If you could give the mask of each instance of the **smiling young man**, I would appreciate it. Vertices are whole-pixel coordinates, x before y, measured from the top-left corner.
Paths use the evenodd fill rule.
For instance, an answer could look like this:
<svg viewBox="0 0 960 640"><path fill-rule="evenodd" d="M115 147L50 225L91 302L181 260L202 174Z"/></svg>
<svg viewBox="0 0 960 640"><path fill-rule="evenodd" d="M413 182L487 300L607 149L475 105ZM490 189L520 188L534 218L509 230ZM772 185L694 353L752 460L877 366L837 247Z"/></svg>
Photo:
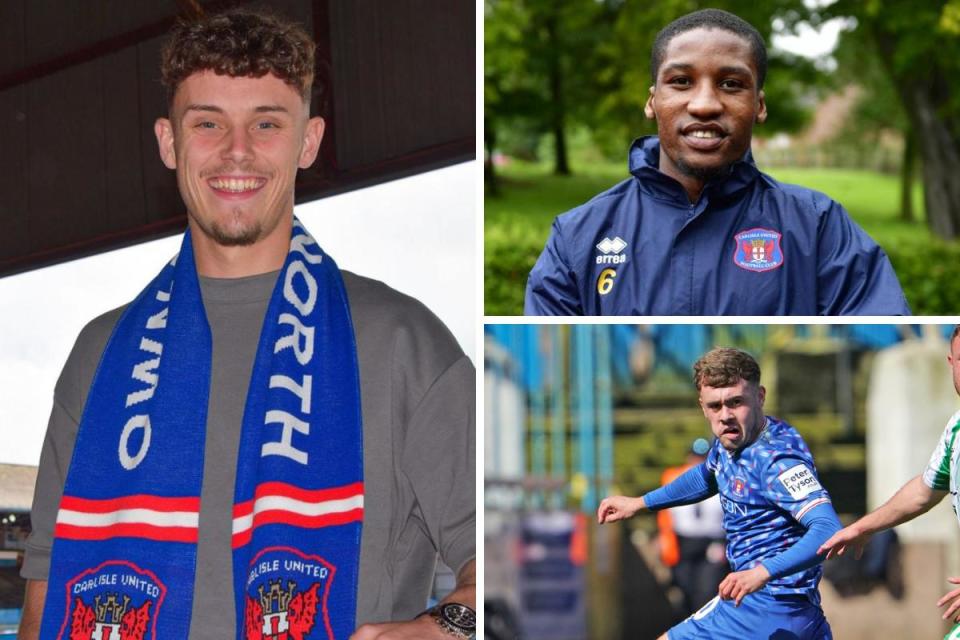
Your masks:
<svg viewBox="0 0 960 640"><path fill-rule="evenodd" d="M821 608L818 586L822 573L817 547L841 527L827 493L819 483L811 455L801 436L789 424L763 414L765 389L760 384L760 367L750 355L737 349L715 348L700 358L694 366L694 381L699 393L700 405L716 439L705 462L692 468L671 483L640 497L612 496L600 501L597 520L602 524L630 518L643 509L657 510L698 502L719 493L727 539L727 558L733 571L720 583L717 597L702 606L699 611L661 636L661 640L708 638L719 640L743 640L745 628L751 630L750 637L787 637L799 640L821 640L833 637Z"/></svg>
<svg viewBox="0 0 960 640"><path fill-rule="evenodd" d="M665 27L656 37L651 58L652 87L645 108L646 117L657 120L658 135L636 139L629 152L629 179L556 219L545 248L528 278L524 311L528 315L892 315L911 313L886 254L851 220L841 205L822 194L799 186L782 184L757 170L750 153L753 127L768 117L763 88L767 66L764 40L752 26L728 12L708 8L682 17Z"/></svg>
<svg viewBox="0 0 960 640"><path fill-rule="evenodd" d="M960 522L960 442L957 437L960 432L960 410L949 418L926 467L922 473L910 480L885 503L835 534L820 547L819 552L825 554L826 559L843 554L850 549L854 549L857 559L861 556L866 545L873 534L905 523L925 513L941 502L945 496L950 495L954 512ZM960 636L960 587L944 595L936 604L940 607L946 606L941 618L954 624L943 640L957 640ZM960 396L960 325L955 325L951 335L946 359L951 371L953 384L956 392ZM952 584L960 585L960 576L948 578Z"/></svg>
<svg viewBox="0 0 960 640"><path fill-rule="evenodd" d="M313 163L323 136L323 119L309 117L314 44L300 27L266 15L238 10L175 27L163 53L162 74L170 95L169 116L155 122L161 160L175 172L189 221L180 253L132 303L94 320L82 331L61 374L41 458L23 574L29 580L19 638L323 638L356 640L472 637L474 630L474 369L446 328L425 307L377 282L340 271L293 215L295 172ZM455 590L429 612L425 610L438 555L458 574Z"/></svg>

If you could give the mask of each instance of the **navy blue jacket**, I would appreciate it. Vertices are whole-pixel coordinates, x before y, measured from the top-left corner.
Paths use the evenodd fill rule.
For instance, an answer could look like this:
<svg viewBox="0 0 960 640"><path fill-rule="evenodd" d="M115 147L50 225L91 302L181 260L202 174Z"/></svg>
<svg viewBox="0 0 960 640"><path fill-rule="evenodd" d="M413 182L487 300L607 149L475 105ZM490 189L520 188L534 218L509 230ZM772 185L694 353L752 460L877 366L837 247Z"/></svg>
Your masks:
<svg viewBox="0 0 960 640"><path fill-rule="evenodd" d="M757 170L749 153L732 167L728 177L707 182L697 203L691 204L681 184L659 171L659 139L654 135L636 140L629 151L629 166L632 177L555 219L548 242L529 276L526 292L525 315L910 315L910 311L889 260L881 248L851 219L842 206L821 193L799 186L780 183Z"/></svg>

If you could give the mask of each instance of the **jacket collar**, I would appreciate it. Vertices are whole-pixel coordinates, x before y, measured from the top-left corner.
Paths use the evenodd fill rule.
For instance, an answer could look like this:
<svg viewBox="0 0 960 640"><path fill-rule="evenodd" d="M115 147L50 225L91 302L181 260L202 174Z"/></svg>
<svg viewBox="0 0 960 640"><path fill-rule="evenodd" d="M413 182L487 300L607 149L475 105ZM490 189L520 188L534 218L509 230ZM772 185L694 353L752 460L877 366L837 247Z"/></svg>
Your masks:
<svg viewBox="0 0 960 640"><path fill-rule="evenodd" d="M656 198L681 201L686 207L689 203L685 190L679 182L663 173L659 169L660 144L658 136L645 136L637 139L631 145L628 156L629 172L638 179L639 186L642 191ZM743 158L732 165L729 172L726 176L715 178L706 183L700 199L730 196L750 186L761 173L756 167L749 148Z"/></svg>

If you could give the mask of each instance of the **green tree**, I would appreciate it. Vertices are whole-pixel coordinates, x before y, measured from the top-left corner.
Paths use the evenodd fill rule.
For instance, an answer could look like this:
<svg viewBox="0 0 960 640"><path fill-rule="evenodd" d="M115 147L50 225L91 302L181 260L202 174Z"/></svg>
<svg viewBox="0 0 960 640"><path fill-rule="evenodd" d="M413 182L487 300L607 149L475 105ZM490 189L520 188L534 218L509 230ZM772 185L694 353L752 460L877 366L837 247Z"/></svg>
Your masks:
<svg viewBox="0 0 960 640"><path fill-rule="evenodd" d="M897 93L897 89L879 56L870 34L864 29L855 29L846 33L841 39L834 55L838 63L837 71L831 76L834 86L838 88L853 84L861 89L856 105L840 136L840 142L857 148L861 154L868 154L879 145L885 132L896 131L903 137L904 145L900 163L900 219L909 222L915 221L912 192L916 174L918 157L915 132Z"/></svg>
<svg viewBox="0 0 960 640"><path fill-rule="evenodd" d="M584 2L556 2L552 0L485 0L485 33L484 89L487 156L498 141L500 131L511 127L528 129L540 134L549 134L553 141L554 174L565 175L570 173L567 134L570 124L577 121L596 95L593 52L609 31L613 4L591 0ZM488 181L495 189L495 174L488 167Z"/></svg>
<svg viewBox="0 0 960 640"><path fill-rule="evenodd" d="M497 179L493 162L493 153L497 144L497 133L500 128L506 126L512 114L525 112L536 106L538 98L534 79L522 71L526 63L526 53L523 47L523 34L527 18L521 3L508 0L485 0L484 52L484 113L486 158L485 163L485 177L488 187L495 194L497 190Z"/></svg>
<svg viewBox="0 0 960 640"><path fill-rule="evenodd" d="M854 16L863 36L871 41L904 109L921 158L927 220L932 232L946 239L955 239L960 233L960 96L957 90L960 71L960 0L943 0L920 3L906 0L840 0L822 11L825 16Z"/></svg>

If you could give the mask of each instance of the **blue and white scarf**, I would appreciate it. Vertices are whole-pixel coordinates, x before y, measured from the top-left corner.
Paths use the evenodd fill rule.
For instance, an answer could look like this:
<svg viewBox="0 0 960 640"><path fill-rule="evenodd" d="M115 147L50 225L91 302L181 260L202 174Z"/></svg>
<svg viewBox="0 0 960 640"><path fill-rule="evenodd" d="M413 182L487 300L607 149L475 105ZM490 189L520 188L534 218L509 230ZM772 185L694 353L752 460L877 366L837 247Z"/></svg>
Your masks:
<svg viewBox="0 0 960 640"><path fill-rule="evenodd" d="M188 230L179 253L123 313L105 349L88 395L57 520L41 637L75 640L187 639L191 618L212 348ZM246 401L237 464L232 534L234 587L238 638L270 640L312 638L346 640L353 633L363 506L363 471L358 371L353 330L343 282L336 266L295 219L290 249L267 309Z"/></svg>

